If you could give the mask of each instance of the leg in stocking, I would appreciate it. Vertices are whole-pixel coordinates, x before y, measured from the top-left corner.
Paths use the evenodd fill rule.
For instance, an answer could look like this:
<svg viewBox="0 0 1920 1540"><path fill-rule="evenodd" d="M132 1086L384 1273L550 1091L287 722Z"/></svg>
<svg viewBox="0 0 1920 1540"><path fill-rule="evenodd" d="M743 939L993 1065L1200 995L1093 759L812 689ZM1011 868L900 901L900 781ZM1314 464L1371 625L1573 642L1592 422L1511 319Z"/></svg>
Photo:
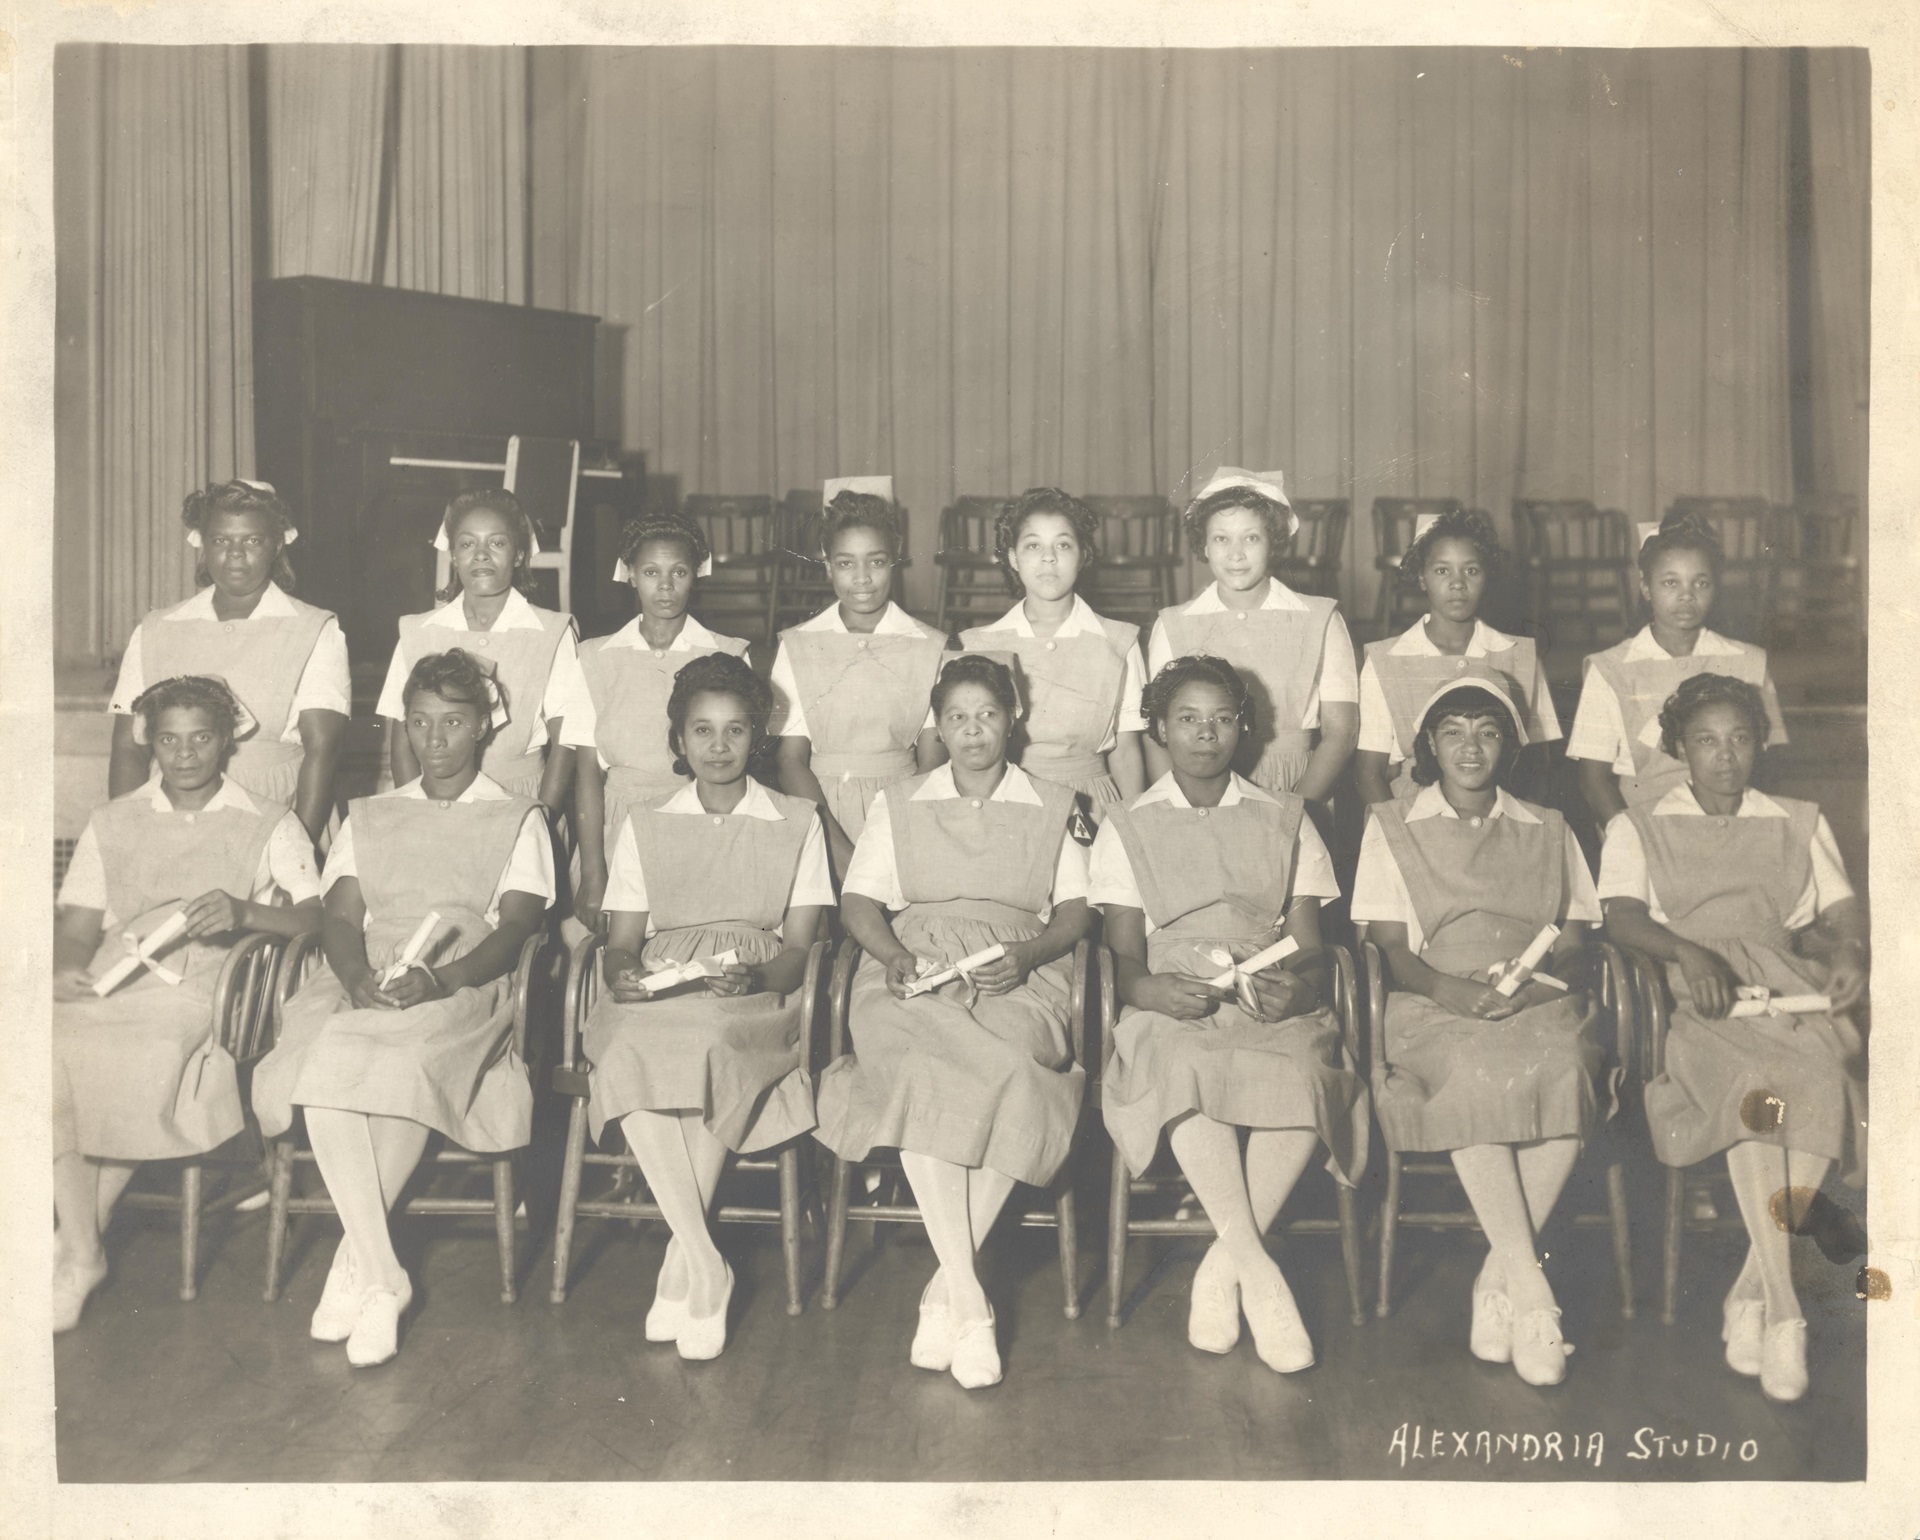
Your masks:
<svg viewBox="0 0 1920 1540"><path fill-rule="evenodd" d="M99 1234L104 1235L115 1207L138 1169L138 1162L101 1160L97 1162L99 1168L97 1208L97 1226Z"/></svg>
<svg viewBox="0 0 1920 1540"><path fill-rule="evenodd" d="M1318 1133L1310 1129L1254 1130L1249 1136L1246 1155L1246 1180L1253 1222L1262 1236L1268 1231L1319 1145Z"/></svg>
<svg viewBox="0 0 1920 1540"><path fill-rule="evenodd" d="M969 1220L973 1249L978 1252L997 1220L1015 1185L1014 1179L988 1167L967 1169L967 1187Z"/></svg>
<svg viewBox="0 0 1920 1540"><path fill-rule="evenodd" d="M390 1212L397 1204L404 1188L423 1156L430 1131L425 1125L406 1119L384 1116L369 1116L367 1121L384 1203Z"/></svg>
<svg viewBox="0 0 1920 1540"><path fill-rule="evenodd" d="M57 1226L55 1253L56 1269L81 1269L88 1272L103 1271L105 1262L98 1223L99 1187L99 1164L71 1149L53 1158L53 1196Z"/></svg>
<svg viewBox="0 0 1920 1540"><path fill-rule="evenodd" d="M1513 1148L1503 1144L1476 1146L1453 1152L1452 1160L1492 1250L1483 1280L1492 1272L1502 1281L1515 1311L1510 1356L1522 1378L1533 1384L1554 1384L1564 1378L1566 1349L1557 1324L1558 1310L1550 1287L1540 1269L1528 1204Z"/></svg>
<svg viewBox="0 0 1920 1540"><path fill-rule="evenodd" d="M306 1124L315 1160L353 1249L358 1277L371 1286L400 1294L410 1292L406 1275L392 1246L380 1167L376 1158L369 1116L339 1109L307 1107Z"/></svg>
<svg viewBox="0 0 1920 1540"><path fill-rule="evenodd" d="M701 1190L677 1113L641 1110L621 1118L622 1129L685 1260L689 1282L688 1310L693 1315L710 1315L725 1286L725 1264L709 1233Z"/></svg>
<svg viewBox="0 0 1920 1540"><path fill-rule="evenodd" d="M990 1307L975 1270L973 1231L969 1210L970 1175L968 1168L930 1156L902 1150L901 1163L947 1283L948 1304L958 1329L987 1318Z"/></svg>

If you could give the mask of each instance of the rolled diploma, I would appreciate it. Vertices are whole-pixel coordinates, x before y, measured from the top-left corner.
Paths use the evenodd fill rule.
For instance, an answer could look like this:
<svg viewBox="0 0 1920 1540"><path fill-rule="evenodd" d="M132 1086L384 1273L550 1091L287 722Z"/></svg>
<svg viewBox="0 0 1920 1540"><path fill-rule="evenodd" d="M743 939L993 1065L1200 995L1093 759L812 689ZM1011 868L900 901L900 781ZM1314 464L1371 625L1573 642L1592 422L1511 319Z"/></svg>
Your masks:
<svg viewBox="0 0 1920 1540"><path fill-rule="evenodd" d="M907 985L905 993L908 999L930 991L966 973L999 959L1007 954L1004 945L996 943L959 961L955 964L914 980Z"/></svg>
<svg viewBox="0 0 1920 1540"><path fill-rule="evenodd" d="M1235 988L1236 975L1251 976L1282 960L1299 949L1297 941L1290 936L1282 939L1208 981L1213 988Z"/></svg>
<svg viewBox="0 0 1920 1540"><path fill-rule="evenodd" d="M738 962L737 949L731 949L710 959L698 959L668 968L640 980L642 987L653 993L699 979L717 976L728 966Z"/></svg>
<svg viewBox="0 0 1920 1540"><path fill-rule="evenodd" d="M1744 998L1736 1000L1728 1013L1730 1018L1758 1017L1773 1014L1809 1014L1826 1013L1832 1009L1831 997L1824 995L1807 994L1775 997L1767 999Z"/></svg>
<svg viewBox="0 0 1920 1540"><path fill-rule="evenodd" d="M442 918L437 911L429 911L423 918L405 946L399 959L382 973L379 982L382 988L395 981L418 963Z"/></svg>
<svg viewBox="0 0 1920 1540"><path fill-rule="evenodd" d="M169 983L178 984L181 976L158 965L153 958L153 954L186 931L187 923L183 909L171 916L139 943L138 950L119 961L92 986L97 996L104 997L142 967L147 966Z"/></svg>
<svg viewBox="0 0 1920 1540"><path fill-rule="evenodd" d="M1543 927L1510 969L1495 986L1496 993L1510 999L1527 981L1535 968L1545 957L1560 934L1559 927L1550 923Z"/></svg>

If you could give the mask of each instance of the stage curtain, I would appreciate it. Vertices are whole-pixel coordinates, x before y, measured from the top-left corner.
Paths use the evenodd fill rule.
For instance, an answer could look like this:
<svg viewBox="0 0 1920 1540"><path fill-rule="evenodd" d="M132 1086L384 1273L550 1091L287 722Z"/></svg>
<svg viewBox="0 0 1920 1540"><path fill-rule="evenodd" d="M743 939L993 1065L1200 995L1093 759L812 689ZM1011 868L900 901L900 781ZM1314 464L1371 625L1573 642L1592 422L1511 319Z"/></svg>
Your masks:
<svg viewBox="0 0 1920 1540"><path fill-rule="evenodd" d="M265 179L269 194L268 250L260 255L265 276L313 275L362 282L375 281L388 96L394 49L385 45L262 45L262 68L254 78L263 86Z"/></svg>
<svg viewBox="0 0 1920 1540"><path fill-rule="evenodd" d="M1814 487L1866 496L1869 359L1870 182L1868 153L1870 96L1869 63L1865 50L1811 50L1808 74L1810 208L1810 390L1813 466L1807 481Z"/></svg>
<svg viewBox="0 0 1920 1540"><path fill-rule="evenodd" d="M253 457L248 82L244 49L115 46L60 44L55 61L56 263L57 267L55 645L59 657L99 659L115 655L145 611L193 592L193 562L178 517L184 492L214 480L251 474Z"/></svg>
<svg viewBox="0 0 1920 1540"><path fill-rule="evenodd" d="M1052 481L1079 491L1188 493L1222 460L1283 469L1302 494L1355 499L1347 597L1371 596L1373 496L1455 494L1507 522L1514 497L1586 497L1648 519L1685 492L1790 494L1786 298L1787 55L1745 50L1598 52L673 49L559 51L535 64L533 218L537 301L600 314L609 325L607 420L688 490L779 493L840 472L893 471L925 552L940 507L958 493L1006 493Z"/></svg>

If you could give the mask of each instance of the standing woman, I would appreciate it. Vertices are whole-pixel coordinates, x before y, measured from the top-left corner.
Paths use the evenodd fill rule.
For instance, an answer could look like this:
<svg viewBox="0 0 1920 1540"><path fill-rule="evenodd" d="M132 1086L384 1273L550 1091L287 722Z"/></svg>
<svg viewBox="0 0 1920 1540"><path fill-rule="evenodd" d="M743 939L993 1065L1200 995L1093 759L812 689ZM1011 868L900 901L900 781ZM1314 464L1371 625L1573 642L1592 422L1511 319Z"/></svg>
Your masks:
<svg viewBox="0 0 1920 1540"><path fill-rule="evenodd" d="M1241 741L1239 769L1264 790L1292 792L1313 803L1327 799L1358 738L1359 698L1354 649L1335 600L1295 593L1271 574L1271 566L1299 528L1279 471L1256 473L1222 466L1182 516L1193 551L1206 561L1214 581L1187 604L1161 610L1148 644L1147 671L1154 676L1175 657L1199 653L1222 657L1240 672L1254 697L1254 730ZM1166 752L1150 739L1145 745L1148 777L1158 780L1171 768Z"/></svg>
<svg viewBox="0 0 1920 1540"><path fill-rule="evenodd" d="M967 1389L998 1383L1002 1373L993 1313L973 1261L1016 1182L1047 1185L1067 1160L1085 1078L1071 1057L1069 954L1088 929L1086 850L1068 833L1074 795L1064 786L1034 779L1006 760L1007 737L1017 709L1012 673L1000 662L965 654L942 668L931 703L949 764L878 793L842 887L842 922L865 953L852 987L850 1023L854 1051L828 1067L818 1084L818 1138L843 1158L860 1161L875 1147L897 1148L940 1265L922 1297L910 1359L917 1367L950 1372ZM960 979L908 1000L905 988L919 975L960 961L997 943L1006 954Z"/></svg>
<svg viewBox="0 0 1920 1540"><path fill-rule="evenodd" d="M75 849L57 901L53 990L53 1189L57 1222L53 1287L55 1332L69 1330L108 1268L101 1236L139 1161L182 1157L213 1150L240 1131L244 1120L234 1061L209 1035L213 985L232 943L243 930L293 937L319 928L319 889L310 835L291 811L263 797L256 799L222 772L246 712L219 679L181 676L156 683L133 702L158 765L159 777L96 808ZM146 936L180 912L188 920L184 938L158 955L182 980L171 988L149 968L101 998L91 984L126 955L123 932ZM271 904L277 889L293 907Z"/></svg>
<svg viewBox="0 0 1920 1540"><path fill-rule="evenodd" d="M926 701L946 651L946 637L910 617L891 598L903 540L890 477L832 479L825 484L821 549L837 602L814 618L784 632L770 673L779 725L778 778L782 790L820 805L836 875L844 877L873 799L884 787L940 764L940 741L926 712Z"/></svg>
<svg viewBox="0 0 1920 1540"><path fill-rule="evenodd" d="M583 1047L592 1067L589 1115L596 1140L616 1118L673 1233L645 1323L648 1341L675 1341L684 1359L711 1359L723 1350L733 1275L714 1242L707 1218L727 1154L772 1149L815 1124L807 1067L799 1063L800 990L810 949L835 898L822 826L814 803L768 790L747 773L765 738L772 702L770 688L738 657L716 652L684 664L666 707L672 752L694 781L636 805L619 827L605 902L612 921L603 965L608 989L586 1022ZM740 958L717 977L654 998L639 981L649 973L729 951Z"/></svg>
<svg viewBox="0 0 1920 1540"><path fill-rule="evenodd" d="M499 488L463 492L449 505L435 543L449 552L452 576L440 609L400 617L398 640L375 712L389 722L389 762L394 786L405 786L422 772L407 729L404 686L419 660L455 647L468 651L497 683L507 717L486 743L485 776L511 793L535 799L552 812L563 806L571 784L575 754L562 733L570 721L576 741L591 741L595 731L591 697L581 672L573 617L534 606L524 594L530 556L537 547L532 525L514 495Z"/></svg>
<svg viewBox="0 0 1920 1540"><path fill-rule="evenodd" d="M996 556L1022 595L1021 601L996 623L961 632L964 649L1009 652L1019 657L1030 707L1025 723L1025 745L1017 762L1032 775L1065 784L1086 798L1096 822L1113 805L1138 795L1144 787L1140 701L1145 679L1137 626L1099 616L1074 588L1093 555L1098 516L1078 500L1055 488L1036 488L1007 503L995 524Z"/></svg>
<svg viewBox="0 0 1920 1540"><path fill-rule="evenodd" d="M1120 1015L1103 1084L1104 1120L1133 1174L1145 1174L1166 1128L1171 1147L1217 1233L1193 1280L1188 1340L1206 1352L1225 1353L1237 1342L1244 1309L1261 1359L1279 1373L1305 1369L1314 1361L1312 1344L1286 1281L1265 1250L1264 1237L1313 1153L1323 1142L1333 1153L1340 1180L1352 1186L1364 1161L1367 1133L1366 1094L1329 1009L1318 917L1320 901L1340 896L1330 857L1297 795L1264 791L1231 771L1239 736L1253 716L1250 695L1234 667L1215 657L1189 655L1166 666L1147 689L1144 708L1152 734L1172 762L1170 773L1124 807L1111 810L1092 850L1089 898L1101 907L1116 962ZM1263 970L1250 981L1254 1009L1207 981L1223 971L1222 954L1241 962L1283 936L1293 939L1307 956ZM1248 1129L1244 1158L1238 1131Z"/></svg>
<svg viewBox="0 0 1920 1540"><path fill-rule="evenodd" d="M1669 517L1644 536L1638 556L1641 593L1651 611L1650 623L1629 639L1587 658L1581 695L1567 745L1568 756L1578 761L1582 792L1601 829L1625 808L1651 805L1688 778L1685 765L1664 749L1659 713L1682 680L1707 671L1739 678L1760 687L1766 707L1770 745L1788 741L1764 649L1725 637L1707 628L1724 560L1718 537L1702 518L1689 514Z"/></svg>
<svg viewBox="0 0 1920 1540"><path fill-rule="evenodd" d="M313 1153L345 1231L310 1326L316 1341L346 1341L349 1363L365 1367L395 1356L399 1320L412 1301L412 1284L394 1252L387 1218L435 1130L473 1153L516 1150L530 1137L532 1098L527 1069L513 1049L511 975L526 939L540 928L555 893L551 839L533 800L510 793L479 771L482 750L502 713L494 681L469 654L456 648L416 662L403 685L403 726L420 773L405 786L353 802L325 864L324 969L287 1002L278 1043L255 1069L253 1099L263 1134L272 1139L290 1128L295 1107L302 1108ZM388 974L429 912L442 921L422 960L395 976Z"/></svg>
<svg viewBox="0 0 1920 1540"><path fill-rule="evenodd" d="M711 632L687 612L696 579L709 570L710 555L704 535L693 523L674 515L651 514L626 526L616 579L634 584L639 614L615 633L580 644L580 663L591 705L590 720L568 715L563 742L576 751L574 791L575 842L582 870L575 897L575 916L583 926L595 927L607 884L609 853L630 809L646 800L685 787L684 760L669 745L668 705L678 672L695 659L717 653L746 658L748 642Z"/></svg>
<svg viewBox="0 0 1920 1540"><path fill-rule="evenodd" d="M1564 1380L1568 1353L1537 1243L1599 1111L1600 1018L1574 971L1582 964L1585 927L1601 917L1591 875L1562 815L1511 796L1498 782L1524 738L1508 698L1471 681L1438 689L1421 714L1414 747L1416 796L1374 803L1359 859L1351 913L1381 950L1390 979L1373 1096L1389 1149L1448 1152L1491 1249L1473 1289L1469 1350L1486 1361L1511 1364L1526 1383L1545 1386ZM1541 969L1573 986L1565 991L1531 980L1509 998L1495 989L1494 968L1514 962L1548 922L1562 929Z"/></svg>
<svg viewBox="0 0 1920 1540"><path fill-rule="evenodd" d="M1766 796L1748 783L1771 722L1764 693L1749 681L1707 672L1687 678L1661 709L1662 752L1685 765L1686 779L1652 804L1632 807L1608 828L1599 883L1609 936L1664 963L1674 1006L1662 1074L1645 1088L1646 1116L1660 1160L1683 1169L1723 1151L1751 1244L1722 1312L1727 1363L1777 1401L1797 1401L1807 1390L1807 1325L1793 1286L1786 1220L1772 1206L1780 1193L1816 1194L1833 1163L1850 1153L1856 1173L1864 1158L1866 1091L1861 1033L1845 1015L1865 1000L1868 980L1866 917L1847 880L1831 830L1814 803ZM1827 994L1831 1012L1727 1019L1737 988L1762 985L1777 995ZM1774 1106L1786 1104L1770 1131L1750 1111L1755 1099ZM1816 946L1794 946L1817 921Z"/></svg>
<svg viewBox="0 0 1920 1540"><path fill-rule="evenodd" d="M319 841L332 813L333 779L350 712L350 677L346 642L334 614L290 597L294 576L285 551L299 536L286 506L265 482L235 480L189 495L181 509L189 543L197 552L199 593L177 605L152 612L131 633L108 709L115 715L108 794L118 798L150 779L153 756L134 702L152 682L179 676L212 676L225 680L255 725L235 747L224 774L253 795L293 808L311 837Z"/></svg>
<svg viewBox="0 0 1920 1540"><path fill-rule="evenodd" d="M1487 584L1507 563L1490 518L1476 509L1420 516L1416 538L1400 562L1400 583L1425 595L1430 612L1398 637L1368 643L1359 681L1360 720L1354 775L1362 797L1368 804L1417 793L1409 747L1417 731L1416 716L1437 686L1467 677L1487 680L1520 705L1528 744L1538 745L1563 737L1547 681L1532 639L1508 636L1478 618Z"/></svg>

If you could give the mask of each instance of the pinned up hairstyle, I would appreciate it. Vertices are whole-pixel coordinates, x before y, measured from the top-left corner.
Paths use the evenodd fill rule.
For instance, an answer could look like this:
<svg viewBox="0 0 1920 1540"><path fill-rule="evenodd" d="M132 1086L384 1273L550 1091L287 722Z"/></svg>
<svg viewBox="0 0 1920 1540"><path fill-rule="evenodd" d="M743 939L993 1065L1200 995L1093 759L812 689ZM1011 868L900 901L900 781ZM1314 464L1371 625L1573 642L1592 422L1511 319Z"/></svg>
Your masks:
<svg viewBox="0 0 1920 1540"><path fill-rule="evenodd" d="M1244 509L1257 515L1266 526L1269 542L1270 561L1285 551L1291 543L1291 520L1287 506L1248 486L1229 486L1192 502L1182 516L1193 555L1204 557L1209 520L1217 514L1232 509Z"/></svg>
<svg viewBox="0 0 1920 1540"><path fill-rule="evenodd" d="M516 559L511 581L513 586L525 592L528 586L530 557L534 541L532 525L519 500L513 493L500 488L471 489L458 494L449 505L443 517L443 527L451 553L460 523L466 514L478 509L490 509L506 517L516 543ZM461 586L457 568L450 560L448 585L436 594L437 599L446 603L461 593Z"/></svg>
<svg viewBox="0 0 1920 1540"><path fill-rule="evenodd" d="M963 685L976 684L988 690L1006 711L1010 723L1019 717L1019 695L1012 672L1004 663L977 653L964 653L944 664L932 689L930 704L936 718L942 713L946 701L953 690Z"/></svg>
<svg viewBox="0 0 1920 1540"><path fill-rule="evenodd" d="M1659 716L1662 751L1674 759L1682 759L1681 743L1691 719L1703 709L1718 705L1732 705L1747 715L1758 746L1764 748L1772 731L1763 692L1755 685L1732 676L1702 672L1685 679L1662 706Z"/></svg>
<svg viewBox="0 0 1920 1540"><path fill-rule="evenodd" d="M1650 581L1654 567L1660 557L1675 550L1695 550L1706 557L1716 582L1720 579L1724 565L1724 550L1717 534L1709 523L1698 514L1687 512L1678 514L1669 513L1662 521L1659 530L1643 543L1638 553L1638 565L1642 576Z"/></svg>
<svg viewBox="0 0 1920 1540"><path fill-rule="evenodd" d="M746 707L754 736L748 760L760 754L769 741L767 733L774 703L771 687L742 659L722 651L703 655L684 665L676 674L668 702L668 745L673 755L673 770L676 775L691 776L691 767L684 756L684 729L693 699L700 694L730 694Z"/></svg>
<svg viewBox="0 0 1920 1540"><path fill-rule="evenodd" d="M1250 690L1237 669L1225 659L1210 654L1190 654L1170 660L1147 684L1142 692L1141 711L1156 742L1164 746L1166 717L1179 690L1187 684L1198 682L1212 684L1223 690L1233 702L1240 736L1244 739L1254 728L1254 704Z"/></svg>
<svg viewBox="0 0 1920 1540"><path fill-rule="evenodd" d="M281 546L269 576L283 589L290 591L295 587L295 574L285 550L286 537L296 529L289 510L276 491L262 483L236 480L211 485L184 498L181 515L182 523L189 530L199 532L204 542L208 520L215 513L254 513L266 520ZM196 585L205 587L212 583L203 546L196 554Z"/></svg>
<svg viewBox="0 0 1920 1540"><path fill-rule="evenodd" d="M494 705L505 700L505 691L471 654L457 647L443 652L425 655L412 667L403 689L403 706L410 709L413 698L423 693L436 695L444 700L473 704L482 715L481 738L490 737Z"/></svg>
<svg viewBox="0 0 1920 1540"><path fill-rule="evenodd" d="M1014 569L1012 557L1026 521L1035 515L1052 514L1068 520L1083 554L1082 569L1096 554L1095 537L1100 524L1099 516L1083 502L1058 488L1040 487L1030 489L1005 504L995 522L995 557L1016 594L1024 594L1024 587Z"/></svg>
<svg viewBox="0 0 1920 1540"><path fill-rule="evenodd" d="M829 559L835 539L844 531L856 528L868 528L880 534L896 562L902 552L903 535L900 513L896 505L887 498L848 489L840 491L824 509L821 517L819 545L822 559Z"/></svg>
<svg viewBox="0 0 1920 1540"><path fill-rule="evenodd" d="M1494 580L1506 564L1507 556L1490 517L1479 509L1456 509L1443 512L1428 529L1413 542L1401 558L1398 581L1403 590L1416 593L1429 554L1435 544L1444 539L1458 539L1470 544L1477 550L1488 581Z"/></svg>
<svg viewBox="0 0 1920 1540"><path fill-rule="evenodd" d="M170 709L199 709L204 711L231 745L235 736L239 714L238 701L224 681L213 677L185 675L163 680L148 688L131 703L131 712L141 718L149 744L156 732L161 714Z"/></svg>
<svg viewBox="0 0 1920 1540"><path fill-rule="evenodd" d="M1435 785L1440 779L1438 761L1429 741L1429 735L1442 721L1457 717L1469 720L1493 719L1499 722L1503 741L1500 760L1495 769L1494 783L1501 784L1519 749L1519 732L1512 704L1491 690L1472 686L1450 691L1427 710L1420 724L1413 747L1412 780L1419 786Z"/></svg>
<svg viewBox="0 0 1920 1540"><path fill-rule="evenodd" d="M697 570L711 553L704 533L693 521L677 514L651 513L625 524L622 532L621 557L631 568L637 565L639 553L647 544L673 542L683 545L688 553L689 565Z"/></svg>

